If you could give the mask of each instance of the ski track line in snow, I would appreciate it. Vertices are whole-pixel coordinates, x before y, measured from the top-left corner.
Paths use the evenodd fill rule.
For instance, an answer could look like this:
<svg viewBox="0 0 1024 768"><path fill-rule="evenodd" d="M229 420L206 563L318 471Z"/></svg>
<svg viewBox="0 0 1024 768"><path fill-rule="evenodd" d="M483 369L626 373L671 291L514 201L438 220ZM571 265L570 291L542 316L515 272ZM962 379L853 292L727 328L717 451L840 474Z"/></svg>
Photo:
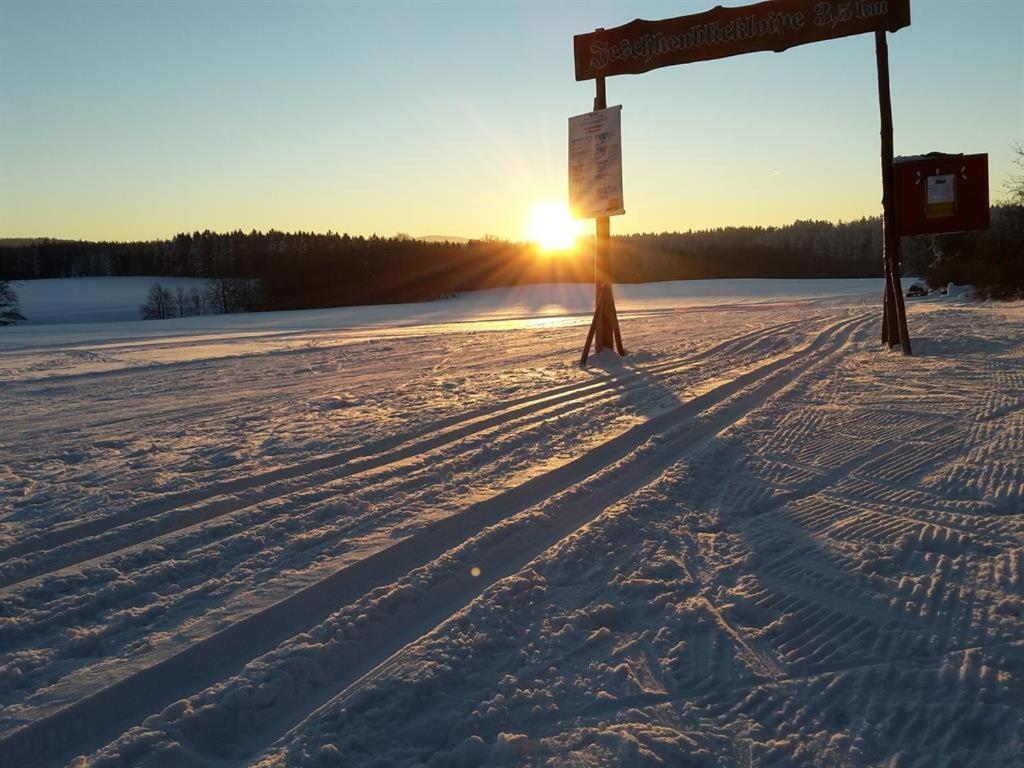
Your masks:
<svg viewBox="0 0 1024 768"><path fill-rule="evenodd" d="M316 697L317 708L307 700L300 716L309 720L328 707L335 709L360 690L385 675L408 656L419 639L434 632L492 584L516 572L546 550L598 516L611 505L656 479L666 467L698 449L809 369L820 365L824 360L813 360L802 365L788 377L761 369L755 372L761 378L770 378L753 392L739 396L701 425L688 431L668 429L663 435L672 434L652 458L631 464L615 473L607 488L588 494L586 510L580 506L556 519L547 535L524 542L522 537L512 537L511 542L499 542L496 548L488 550L480 559L488 564L488 579L461 577L462 589L457 599L453 593L445 605L429 612L421 606L414 607L415 615L402 614L388 619L389 628L360 650L362 655L381 658L381 643L403 646L360 677L355 669L349 678L358 678L333 699L325 692ZM747 650L750 665L768 677L781 674L773 660L751 648L737 635L740 645ZM261 727L262 744L246 743L244 750L251 754L270 746ZM303 722L297 722L294 708L285 713L293 730L298 730ZM708 603L710 613L723 621L715 608ZM848 343L848 337L837 345L836 352ZM717 401L729 401L730 393ZM790 362L793 356L789 356L779 363ZM344 682L333 685L336 691Z"/></svg>
<svg viewBox="0 0 1024 768"><path fill-rule="evenodd" d="M182 413L186 413L190 420L197 416L213 416L228 406L240 403L264 391L272 391L277 397L283 393L296 398L306 394L322 394L337 377L337 372L329 373L317 372L312 381L308 380L284 386L277 382L262 386L249 387L243 397L228 397L209 405L210 393L203 391L203 404L198 406L191 402L157 411L145 408L110 419L88 423L81 418L82 410L76 408L75 414L78 418L72 422L65 415L61 415L59 427L63 434L72 429L83 437L107 434L104 428L118 427L118 434L122 433L126 425L138 421L145 421L147 428L166 423L180 423ZM536 359L535 343L521 343L517 346L527 351L518 358L508 358L509 350L507 345L503 346L502 365L513 365L519 360L525 361ZM736 342L793 326L796 322L788 322L744 334L720 343ZM414 358L421 362L425 355L437 359L444 358L447 353L418 350L398 356L399 361ZM35 433L19 433L21 442L25 436L47 435L54 427L50 424L45 424ZM471 371L478 367L487 367L492 361L486 359L476 364L471 362L459 370ZM395 377L408 375L400 366L394 366L395 359L389 356L389 367L397 367ZM209 366L209 360L198 363L182 363L206 371ZM127 375L138 375L140 369L130 369ZM311 350L295 350L295 354L306 354ZM125 371L116 371L109 376L124 375ZM381 376L374 374L374 383L379 383ZM351 388L352 384L345 378L345 388ZM235 391L233 386L229 394Z"/></svg>
<svg viewBox="0 0 1024 768"><path fill-rule="evenodd" d="M166 534L166 535L150 541L153 543L165 543L166 541L173 540L174 534ZM199 549L191 551L200 551L208 545L212 546L217 539L204 539L203 541L198 543L202 546ZM84 594L89 585L86 583L81 583L75 582L75 589ZM184 532L190 535L194 535L197 530L203 530L203 525L196 525ZM247 610L255 610L256 606L252 606ZM87 563L85 567L89 567L94 563ZM153 658L158 658L160 654L154 654ZM123 566L119 565L114 566L120 568L123 570ZM269 602L269 600L263 600L265 604ZM272 520L276 518L273 516L268 519ZM377 478L370 482L376 482ZM122 550L126 552L131 550ZM298 503L302 503L300 499ZM218 533L218 538L221 536ZM334 567L338 567L336 564ZM179 645L183 645L180 642Z"/></svg>
<svg viewBox="0 0 1024 768"><path fill-rule="evenodd" d="M136 421L145 421L147 427L160 424L178 422L183 411L190 417L216 414L226 406L242 402L254 395L267 390L279 396L282 392L294 397L304 394L322 394L324 390L336 377L336 373L317 372L313 381L305 381L283 387L277 382L262 386L250 387L242 398L231 397L210 405L197 406L191 403L157 411L142 409L138 412L96 422L86 423L80 418L72 423L62 414L59 426L62 432L72 429L83 435L103 434L103 427L122 427ZM749 340L806 322L801 320L787 322L745 333L719 343L719 345ZM535 343L521 342L513 352L520 348L526 350L522 356L509 358L509 347L503 345L502 364L508 366L520 361L534 360L536 356ZM425 355L444 359L448 353L418 350L398 356L398 361L414 358L421 362ZM471 362L463 366L459 371L470 371L491 365L492 360L484 360L478 363ZM117 370L108 374L89 374L95 376L137 375L140 369ZM203 371L208 369L211 361L180 363ZM400 366L394 366L395 359L389 356L389 366L398 368L395 377L408 375ZM306 354L321 349L301 349L276 354ZM34 436L47 433L54 427L47 423L36 433L27 433ZM167 366L151 366L146 369L158 373ZM381 376L374 374L376 384ZM76 415L81 416L81 410L76 408ZM209 396L204 392L204 402ZM231 363L238 358L230 358Z"/></svg>
<svg viewBox="0 0 1024 768"><path fill-rule="evenodd" d="M602 486L586 494L586 504L572 503L572 508L560 512L549 524L500 541L474 556L488 565L486 575L454 574L442 588L431 590L431 600L402 607L350 655L367 660L352 665L330 685L323 686L341 692L332 697L329 689L284 708L279 718L261 719L257 729L239 729L259 733L258 740L240 739L238 753L248 753L241 760L248 765L250 757L283 742L289 734L326 709L338 709L355 694L386 675L409 656L419 640L435 632L493 584L525 567L529 562L603 513L610 506L654 481L668 466L695 452L804 373L825 363L831 356L847 347L854 329L866 325L868 317L833 326L816 339L826 347L821 355L786 370L786 366L802 353L794 353L738 378L696 399L715 395L714 401L693 414L705 413L716 405L723 405L705 421L678 423L652 435L666 438L653 454L620 466L609 466L609 478ZM783 674L773 659L749 646L706 599L702 599L715 621L728 627L727 633L737 640L752 668L768 678ZM269 733L282 733L277 742L270 742ZM687 411L696 400L676 410ZM666 415L681 416L674 411ZM224 765L236 764L228 759Z"/></svg>
<svg viewBox="0 0 1024 768"><path fill-rule="evenodd" d="M57 427L64 433L73 429L84 437L91 434L103 434L102 427L124 426L136 421L144 421L147 427L164 423L174 423L183 411L189 416L217 414L222 407L242 402L255 394L266 391L279 395L282 391L292 396L298 396L305 392L322 394L329 381L335 379L338 372L327 373L316 371L311 382L305 375L302 382L284 386L277 380L265 385L254 382L243 397L230 397L207 407L207 392L203 392L203 405L186 404L156 411L144 407L135 412L95 422L86 421L90 415L107 412L110 408L96 409L76 408L73 414L62 414L56 425L50 422L35 424L37 431L20 433L20 438L44 436ZM234 365L249 358L260 364L267 358L277 359L310 354L335 353L336 346L307 346L302 348L202 360L195 360L122 368L110 371L73 374L80 378L89 377L104 381L149 374L167 376L170 369L179 374L208 371L223 365ZM388 368L395 368L390 377L397 378L408 375L400 363L410 360L421 362L443 358L448 352L417 347L411 351L395 353L392 347L381 350L370 350L374 354L388 353ZM505 366L536 359L536 343L531 341L520 341L513 339L502 344L502 361ZM50 377L12 382L9 386L27 388L34 392L41 388L63 390L69 377ZM356 343L343 345L346 352L362 344L390 343L409 340L408 336L396 338L387 336L378 338L361 337ZM463 373L486 367L493 361L486 358L477 362L475 358L459 368ZM379 383L387 374L375 374L374 383ZM229 381L229 395L235 388ZM566 327L565 331L576 331L571 327Z"/></svg>
<svg viewBox="0 0 1024 768"><path fill-rule="evenodd" d="M484 326L483 332L504 332L504 328L492 329L485 326L501 323L529 323L539 321L560 321L565 324L553 327L572 329L588 323L592 313L590 309L566 314L540 315L514 312L489 316L423 322L411 319L404 322L321 328L302 328L291 330L257 330L213 331L200 329L193 333L183 330L168 335L144 336L124 336L91 341L85 340L69 344L65 341L0 348L0 362L9 357L18 357L31 353L53 352L90 354L148 348L177 349L183 345L201 346L272 341L295 338L306 338L323 349L368 341L393 341L444 335L455 335L477 330L472 326ZM847 299L873 295L869 293L856 292L844 294L769 299L749 302L696 304L680 306L620 309L619 316L625 318L639 318L687 313L739 312L802 307L821 300ZM341 339L341 344L322 344L324 340ZM265 353L253 352L244 356L255 357ZM520 326L507 330L523 330ZM93 374L70 374L88 376Z"/></svg>
<svg viewBox="0 0 1024 768"><path fill-rule="evenodd" d="M453 334L464 333L475 325L484 325L505 322L527 322L539 320L568 320L574 328L589 321L591 310L563 315L538 316L513 313L509 314L425 322L410 320L404 322L319 328L300 328L292 330L259 330L213 331L200 329L193 333L183 330L166 335L146 336L125 336L91 341L87 340L71 343L61 342L20 346L0 349L0 359L36 352L76 352L93 353L114 350L128 350L142 348L179 348L183 343L189 346L203 346L239 342L243 343L271 341L294 338L308 338L318 340L340 339L344 342L353 339L357 341L419 338L447 332ZM629 310L628 314L641 315L669 314L679 311L701 311L759 309L802 305L814 301L808 298L750 303L697 305L692 308L658 308ZM846 298L859 295L855 293L827 298ZM258 352L248 356L259 356Z"/></svg>
<svg viewBox="0 0 1024 768"><path fill-rule="evenodd" d="M174 534L168 534L164 537L161 537L153 541L159 542L162 539L168 539L174 536ZM86 585L80 585L76 584L76 588L80 591L84 591ZM212 544L212 542L205 540L200 543L204 546L208 544ZM194 528L189 530L199 529L201 530L201 526L197 525L192 527ZM158 658L160 654L155 654L153 658ZM255 610L255 605L248 610ZM270 601L263 601L266 603ZM200 551L199 549L194 551ZM274 519L273 517L269 519Z"/></svg>
<svg viewBox="0 0 1024 768"><path fill-rule="evenodd" d="M157 410L144 406L135 412L121 415L100 421L85 421L90 414L76 411L79 418L70 424L61 417L60 428L64 433L72 431L84 440L98 439L112 428L119 434L132 429L128 426L141 421L148 430L160 425L180 423L183 415L193 422L199 418L213 416L233 405L239 404L265 393L296 398L306 394L324 394L329 383L323 380L330 374L313 374L314 380L286 385L277 382L260 385L247 384L244 395L239 398L236 384L234 393L229 388L229 397L210 403L212 392L202 391L200 406L192 400L172 407ZM34 433L26 433L31 437L46 436L53 428L53 424L44 424ZM388 377L388 372L375 372L366 376L373 376L375 384ZM390 378L399 378L406 374L402 371L393 371ZM136 377L139 369L131 369L130 373ZM97 408L96 413L109 411L109 406L101 410Z"/></svg>
<svg viewBox="0 0 1024 768"><path fill-rule="evenodd" d="M613 390L623 392L642 386L648 376L666 376L677 373L710 356L723 354L738 346L751 344L804 321L794 321L734 337L693 355L607 376L591 382L566 385L435 422L422 428L356 448L311 459L301 463L250 476L221 481L210 486L168 496L104 517L59 528L0 550L0 561L9 566L13 560L71 544L66 552L38 562L28 562L0 577L0 594L9 593L11 588L108 555L301 490L323 480L316 474L344 466L344 473L326 479L335 480L369 471L431 451L516 418L544 415L549 409L568 404L582 406ZM136 529L121 531L119 535L94 541L91 546L80 546L84 541L134 523L143 523ZM298 488L287 483L301 478L308 481ZM250 491L243 497L226 495L238 491Z"/></svg>
<svg viewBox="0 0 1024 768"><path fill-rule="evenodd" d="M803 366L791 376L780 382L772 380L749 395L740 395L737 401L726 406L725 414L717 413L698 429L682 433L668 439L652 460L638 462L650 471L638 479L642 469L631 465L624 468L611 481L616 491L610 494L600 491L587 495L587 510L579 509L555 520L556 531L543 541L523 544L522 539L517 540L515 546L506 547L500 544L501 552L489 550L479 559L488 564L489 578L482 584L463 578L466 591L454 609L439 610L427 618L405 615L379 641L396 643L394 635L404 630L409 643L343 692L339 698L347 698L383 674L410 653L410 648L422 634L429 634L454 615L487 587L503 577L514 573L546 549L599 515L607 507L656 478L664 468L700 447L779 390L788 386L794 378L811 367L818 367L820 360ZM769 674L775 666L761 654L750 649L753 663ZM367 646L364 653L380 653L379 642ZM422 628L410 633L407 624ZM329 706L339 706L336 698ZM294 709L289 715L294 723ZM322 701L328 697L322 695L317 698ZM311 710L306 702L305 711Z"/></svg>
<svg viewBox="0 0 1024 768"><path fill-rule="evenodd" d="M156 540L150 540L153 541L159 542L162 540L167 540L171 539L176 535L172 534L168 534L163 537L161 537ZM212 544L211 540L205 540L199 544L203 547ZM188 530L202 529L202 525L198 524L192 527ZM76 585L76 588L80 590L85 589L80 585ZM90 562L85 565L88 567L94 563ZM270 519L274 519L272 516ZM9 594L10 590L7 591Z"/></svg>
<svg viewBox="0 0 1024 768"><path fill-rule="evenodd" d="M321 394L338 373L317 372L300 382L284 385L277 381L262 385L258 383L248 385L242 398L237 396L236 384L229 383L226 387L229 397L208 405L209 392L203 391L203 405L197 406L191 402L155 411L142 406L138 411L99 421L87 422L87 416L107 412L109 408L88 410L76 408L74 422L62 413L58 425L62 432L73 430L83 438L105 433L104 428L118 427L118 433L123 432L126 425L136 422L144 422L147 428L162 424L178 422L184 412L191 420L196 416L214 416L229 406L241 403L263 392L298 397L304 394ZM180 373L193 370L207 372L212 365L233 364L246 357L272 357L276 360L285 356L298 356L325 352L323 347L308 347L294 350L283 350L255 355L135 367L102 373L77 374L83 377L114 378L138 376L140 372L166 374L169 367ZM375 385L388 378L402 378L409 374L400 364L408 359L423 363L428 358L441 359L446 353L429 350L416 350L388 357L390 371L375 371L362 377L371 379ZM508 358L505 363L512 366L517 362L535 359L537 353L528 344L519 343L526 350L521 356ZM40 424L36 431L22 434L32 437L48 434L54 427L53 423ZM467 372L487 366L490 361L486 360L479 363L470 362L459 369ZM53 386L64 388L65 379L44 379L43 387ZM40 380L26 380L25 385L40 385ZM346 388L353 386L350 379L346 379ZM354 378L358 385L360 377Z"/></svg>
<svg viewBox="0 0 1024 768"><path fill-rule="evenodd" d="M113 739L133 722L240 670L248 662L382 584L393 582L418 566L428 563L484 530L582 482L608 466L623 459L653 437L671 435L651 459L628 465L614 477L599 504L594 498L534 533L528 542L518 535L499 543L493 562L508 564L484 578L468 577L413 607L420 615L414 622L400 613L389 619L387 632L367 643L364 667L373 667L400 648L456 612L491 583L514 571L626 494L643 486L687 451L725 429L804 372L845 347L853 329L864 325L868 318L858 317L829 325L809 343L632 428L566 464L441 520L412 536L348 566L153 665L144 668L41 719L32 722L0 739L0 757L17 766L31 756L54 765L74 751L93 749ZM329 687L336 693L355 677L348 673ZM690 421L715 406L723 406L706 421Z"/></svg>
<svg viewBox="0 0 1024 768"><path fill-rule="evenodd" d="M182 335L149 339L126 339L118 341L88 342L69 346L62 344L17 348L0 351L0 363L10 358L18 359L27 355L51 353L81 359L120 363L126 362L119 355L130 354L139 350L156 351L215 346L241 346L230 353L195 359L129 363L105 370L63 372L33 377L9 379L35 370L22 368L0 368L0 380L15 383L63 383L85 378L115 376L147 369L181 369L215 362L236 361L241 359L288 355L348 347L368 342L385 341L405 341L441 335L464 333L465 328L437 331L438 326L432 324L426 327L416 326L417 330L396 331L394 326L363 329L313 330L280 331L263 334L230 334L211 337ZM306 338L305 346L295 347L246 349L246 345L262 345ZM496 322L473 320L465 324ZM484 329L480 332L498 331L502 329Z"/></svg>
<svg viewBox="0 0 1024 768"><path fill-rule="evenodd" d="M302 348L282 350L221 358L149 365L103 372L83 373L75 376L96 378L105 382L142 375L165 376L172 373L178 375L196 372L205 373L245 362L260 364L281 362L281 358L301 357L307 355L328 355L332 362L336 362L339 354L336 347L308 346ZM363 352L355 347L362 345L384 344L385 348L368 350L373 355L387 354L389 368L394 368L393 377L408 375L402 364L412 360L423 363L444 358L449 352L435 348L423 349L419 344L409 351L396 352L389 342L408 340L383 337L359 339L359 344L346 345L341 354ZM190 408L186 405L154 412L141 407L138 412L90 423L81 417L105 412L110 409L76 409L74 421L62 416L59 425L61 429L88 429L119 425L139 420L150 422L150 418L173 415ZM317 382L302 381L289 386L275 380L264 385L257 381L252 383L243 397L230 399L227 403L240 402L253 393L301 390L322 391L325 376L333 377L337 372L316 371ZM502 360L504 364L513 364L536 359L536 343L512 339L502 345ZM67 385L63 378L11 382L11 386L31 390L66 389ZM488 366L493 360L472 358L459 371L469 371ZM235 393L237 383L232 380L218 389L227 389L229 394ZM387 373L373 372L378 377ZM46 425L42 432L52 427Z"/></svg>
<svg viewBox="0 0 1024 768"><path fill-rule="evenodd" d="M0 367L0 383L68 382L86 378L111 376L148 369L176 369L209 363L339 349L370 342L403 342L472 333L482 334L524 330L571 330L588 323L590 312L576 314L545 316L512 315L419 324L409 323L334 329L310 329L250 333L182 334L152 338L131 337L66 345L62 343L0 349L0 364L37 354L60 355L78 360L105 362L118 365L104 370L50 372L62 363L51 356L44 368ZM766 308L797 307L811 303L812 299L735 305L717 304L684 308L639 309L619 313L622 318L668 315L684 312L755 311ZM232 348L230 352L196 359L126 361L123 356L142 351L176 350L210 346ZM302 347L287 346L288 342L307 340ZM41 375L29 375L40 371L46 371ZM259 348L270 344L272 349Z"/></svg>

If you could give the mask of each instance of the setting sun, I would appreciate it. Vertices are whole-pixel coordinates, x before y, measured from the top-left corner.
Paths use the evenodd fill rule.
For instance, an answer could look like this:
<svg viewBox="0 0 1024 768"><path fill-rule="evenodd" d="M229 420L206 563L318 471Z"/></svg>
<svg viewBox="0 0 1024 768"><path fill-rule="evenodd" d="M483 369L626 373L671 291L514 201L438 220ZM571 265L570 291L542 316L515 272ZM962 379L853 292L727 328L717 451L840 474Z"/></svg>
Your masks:
<svg viewBox="0 0 1024 768"><path fill-rule="evenodd" d="M577 238L583 233L583 223L572 217L566 204L550 201L542 201L534 204L531 208L525 230L525 236L529 241L537 243L542 251L568 250L574 246Z"/></svg>

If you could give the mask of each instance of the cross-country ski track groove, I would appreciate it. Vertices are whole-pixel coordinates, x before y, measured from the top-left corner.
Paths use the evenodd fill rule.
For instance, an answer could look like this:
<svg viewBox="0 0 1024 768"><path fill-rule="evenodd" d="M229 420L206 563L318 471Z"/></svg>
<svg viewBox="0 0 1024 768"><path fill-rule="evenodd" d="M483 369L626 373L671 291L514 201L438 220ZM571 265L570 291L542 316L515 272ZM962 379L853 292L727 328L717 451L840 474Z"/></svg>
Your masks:
<svg viewBox="0 0 1024 768"><path fill-rule="evenodd" d="M149 428L159 425L176 423L184 414L190 419L219 416L228 408L235 407L260 394L271 394L276 398L286 397L293 398L323 394L325 386L330 386L329 374L319 374L314 380L288 384L273 381L249 383L243 396L237 396L232 381L215 389L226 389L227 397L211 400L210 391L203 391L198 404L193 401L167 408L137 407L132 412L97 421L88 421L89 409L61 416L60 429L73 430L84 438L98 440L105 430L113 427L122 433L138 423ZM414 359L421 364L435 359L440 364L446 357L443 353L416 351L388 359L394 371L375 371L364 376L378 384L386 375L396 378L406 375L402 364ZM162 374L172 371L179 373L190 369L202 369L213 362L222 364L235 362L244 356L180 363L169 363L147 368L146 373ZM129 369L103 373L75 374L75 377L90 378L118 377L138 374L138 369ZM274 358L306 355L313 351L324 351L323 346L276 352ZM528 351L517 357L511 357L510 364L529 361L532 357ZM45 380L47 386L61 386L69 377L60 377ZM40 431L44 433L54 426L41 420ZM99 407L91 410L101 413L108 409ZM470 370L477 366L470 362L465 367ZM26 437L37 436L32 432L25 432ZM478 367L486 367L486 363L480 363Z"/></svg>
<svg viewBox="0 0 1024 768"><path fill-rule="evenodd" d="M542 529L535 525L524 535L512 536L483 551L473 553L474 561L487 562L487 572L476 578L463 569L450 579L440 607L433 602L408 605L406 611L390 615L385 626L351 655L362 660L343 672L334 684L335 696L329 688L304 697L301 702L290 702L279 720L261 721L255 730L247 722L243 730L260 736L239 741L241 759L272 747L271 733L283 735L320 709L341 707L343 701L402 661L407 649L421 637L440 630L443 624L491 585L519 571L540 554L590 522L615 503L655 480L666 467L693 453L779 391L791 386L804 372L819 367L849 343L855 329L863 328L869 321L860 319L835 325L820 334L810 346L821 354L790 368L786 367L804 352L795 353L739 377L664 415L677 417L705 398L713 398L702 411L726 404L706 421L693 424L688 420L659 433L665 439L649 457L622 459L622 465L609 464L603 482L586 495L586 503L572 502ZM751 659L751 666L773 677L781 674L770 660L738 639ZM729 626L711 603L704 599L708 610L720 623ZM835 336L839 329L846 331L845 335Z"/></svg>
<svg viewBox="0 0 1024 768"><path fill-rule="evenodd" d="M649 377L663 377L684 370L707 358L725 354L799 324L795 321L740 335L683 358L674 359L604 376L592 382L560 386L537 394L478 409L429 424L421 428L338 453L324 455L296 464L145 502L115 514L65 526L0 549L0 594L65 569L90 564L104 556L169 535L310 487L364 473L432 451L513 420L537 420L551 417L557 408L570 409L585 407L596 398L612 393L621 393L643 385ZM90 546L81 546L86 539L93 539ZM138 522L137 529L126 528ZM292 481L304 481L296 487ZM101 538L110 531L115 535Z"/></svg>
<svg viewBox="0 0 1024 768"><path fill-rule="evenodd" d="M102 439L106 429L114 427L119 433L132 429L133 425L153 426L176 423L184 415L193 420L199 417L216 418L228 408L235 407L261 393L272 395L277 399L321 395L332 382L330 373L319 373L311 379L288 384L275 380L250 382L242 396L237 395L237 382L231 381L203 390L199 398L168 408L141 407L131 402L124 403L118 416L90 422L89 415L108 411L109 407L83 405L72 413L60 413L59 429L73 431L84 439ZM436 364L426 370L438 369L451 358L449 353L429 348L399 354L389 351L388 370L375 370L362 377L379 384L384 376L398 378L407 375L405 364L415 360L419 365ZM144 373L155 375L201 371L212 365L229 365L240 360L266 357L265 352L194 361L164 363L146 367ZM537 351L535 341L511 340L502 345L502 361L507 366L535 363ZM82 378L93 380L138 375L140 369L128 368L96 373L84 373L51 377L43 380L43 387L63 388L69 379ZM275 352L273 356L275 364L283 357L299 357L313 353L339 349L337 345L312 346ZM738 342L799 325L805 321L789 321L743 334L721 343ZM460 361L460 370L471 372L480 369L485 370L494 363L488 358L476 362L472 359ZM560 328L566 335L566 353L571 355L578 343L576 325ZM54 429L52 421L40 417L36 431L28 430L23 433L24 438L36 437ZM381 340L368 337L351 344L341 345L341 349L348 350L364 343L375 343ZM723 312L722 307L706 307L703 311ZM225 390L226 396L218 400L210 396ZM426 344L433 337L423 336ZM384 337L385 342L396 339Z"/></svg>
<svg viewBox="0 0 1024 768"><path fill-rule="evenodd" d="M30 756L47 755L51 764L107 742L139 718L141 701L149 713L239 670L244 664L383 583L394 580L461 545L474 536L591 477L619 461L624 464L585 505L579 504L545 526L532 526L527 533L493 544L487 572L480 578L465 576L437 594L437 599L410 607L415 616L397 615L378 639L366 643L365 654L353 653L360 661L336 672L319 697L312 697L303 710L305 714L405 645L452 615L490 584L522 567L539 553L585 524L609 505L655 478L664 467L718 434L812 367L821 365L850 341L853 329L867 326L867 319L855 318L835 323L819 333L811 343L719 385L689 401L636 426L563 465L429 526L424 531L364 558L153 665L144 668L0 739L0 753L6 764L20 765ZM622 461L654 437L662 441L655 452L639 461ZM544 395L544 399L579 394L579 385ZM704 421L695 418L716 406L720 408ZM608 388L610 383L601 381L581 389ZM712 354L710 349L694 357ZM526 401L536 405L537 396Z"/></svg>

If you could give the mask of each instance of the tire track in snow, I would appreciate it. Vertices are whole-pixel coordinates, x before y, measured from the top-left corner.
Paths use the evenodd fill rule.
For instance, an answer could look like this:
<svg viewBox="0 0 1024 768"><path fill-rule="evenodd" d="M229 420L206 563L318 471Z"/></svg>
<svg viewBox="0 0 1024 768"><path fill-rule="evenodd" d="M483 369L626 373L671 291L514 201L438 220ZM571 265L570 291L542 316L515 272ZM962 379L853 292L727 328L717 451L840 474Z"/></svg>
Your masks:
<svg viewBox="0 0 1024 768"><path fill-rule="evenodd" d="M496 544L484 579L463 574L432 595L434 599L415 603L413 621L402 612L388 617L386 631L353 656L372 659L374 664L446 620L493 582L523 566L536 555L598 515L604 508L656 478L664 468L727 428L810 368L815 367L845 347L853 330L869 321L863 316L836 322L823 329L809 344L724 383L609 440L568 463L429 526L426 530L350 565L276 603L242 619L177 653L30 723L0 740L0 756L17 765L30 757L53 764L74 752L96 748L114 737L144 713L153 712L238 671L245 664L375 588L391 582L458 547L481 532L587 480L610 465L623 460L654 437L665 442L643 460L630 462L612 478L598 499L595 493L544 528L533 526L534 534L506 538ZM355 678L350 667L331 683L326 699ZM706 421L695 418L720 405Z"/></svg>
<svg viewBox="0 0 1024 768"><path fill-rule="evenodd" d="M943 651L896 661L874 655L851 657L842 662L825 665L811 664L797 671L766 680L750 676L721 681L696 695L692 692L664 693L647 692L619 698L612 702L596 702L587 712L588 717L597 720L614 712L634 707L682 703L688 703L699 709L705 709L718 718L737 715L745 702L722 704L720 700L723 693L749 691L751 696L762 690L770 691L776 686L811 682L817 679L833 677L847 672L900 668L911 671L934 670L954 658L978 651L994 651L1024 646L1024 640L1005 640L991 643L974 643L948 648ZM554 723L549 730L553 733L561 723ZM550 731L542 730L541 735Z"/></svg>
<svg viewBox="0 0 1024 768"><path fill-rule="evenodd" d="M1020 545L1020 538L1003 531L1003 522L929 508L930 500L913 485L925 475L921 468L947 458L959 440L943 433L933 412L903 414L897 431L908 446L896 453L878 441L874 456L858 457L833 473L839 481L824 487L806 503L758 521L762 534L766 526L779 526L776 542L796 540L801 532L812 533L817 552L798 547L755 567L758 590L743 597L786 621L762 635L803 679L877 664L899 670L900 661L948 648L956 634L962 644L977 634L972 624L973 590L965 601L965 585L979 583L964 567ZM804 442L821 448L818 463L830 468L839 455L837 448L847 430L826 430L817 425L806 433L822 435ZM771 706L755 703L753 691L745 702L722 714L727 723L745 716L758 723ZM886 413L872 408L868 418L850 416L880 440L895 420ZM870 504L848 496L852 489L857 497L875 497L874 487L890 487L892 498ZM789 720L774 730L781 734L793 734L795 725ZM706 700L711 703L729 689L716 687ZM866 568L859 553L878 559ZM911 706L928 706L928 699L918 699ZM907 498L919 504L908 512ZM992 616L991 605L978 616ZM837 394L819 399L830 403ZM795 697L781 698L791 706ZM850 649L858 653L851 664Z"/></svg>
<svg viewBox="0 0 1024 768"><path fill-rule="evenodd" d="M226 480L204 488L171 495L105 517L68 526L19 542L0 551L0 560L6 567L0 579L0 594L76 565L91 564L104 556L200 525L213 519L304 490L312 486L373 470L449 445L471 435L522 417L545 417L550 409L566 405L582 407L601 395L632 390L643 385L647 376L669 376L682 371L703 359L731 352L737 347L752 344L804 321L792 321L735 337L689 356L654 364L582 384L565 385L439 421L412 431L355 448L255 475ZM36 562L14 563L16 559L49 552L69 544L68 549ZM73 546L139 522L139 529L124 529L119 536L95 540L90 546ZM290 482L302 479L303 483L296 487ZM249 492L242 496L229 495L238 492ZM328 478L321 474L335 470Z"/></svg>

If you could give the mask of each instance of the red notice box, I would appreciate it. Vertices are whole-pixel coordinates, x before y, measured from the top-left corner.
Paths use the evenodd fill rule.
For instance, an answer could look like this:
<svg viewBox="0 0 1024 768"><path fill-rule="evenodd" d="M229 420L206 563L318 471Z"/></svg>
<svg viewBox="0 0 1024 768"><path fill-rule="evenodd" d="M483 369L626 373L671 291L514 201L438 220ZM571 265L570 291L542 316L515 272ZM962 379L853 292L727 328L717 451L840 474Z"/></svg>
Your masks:
<svg viewBox="0 0 1024 768"><path fill-rule="evenodd" d="M936 234L985 229L989 228L988 154L960 155L933 153L928 155L894 159L897 227L900 235Z"/></svg>

